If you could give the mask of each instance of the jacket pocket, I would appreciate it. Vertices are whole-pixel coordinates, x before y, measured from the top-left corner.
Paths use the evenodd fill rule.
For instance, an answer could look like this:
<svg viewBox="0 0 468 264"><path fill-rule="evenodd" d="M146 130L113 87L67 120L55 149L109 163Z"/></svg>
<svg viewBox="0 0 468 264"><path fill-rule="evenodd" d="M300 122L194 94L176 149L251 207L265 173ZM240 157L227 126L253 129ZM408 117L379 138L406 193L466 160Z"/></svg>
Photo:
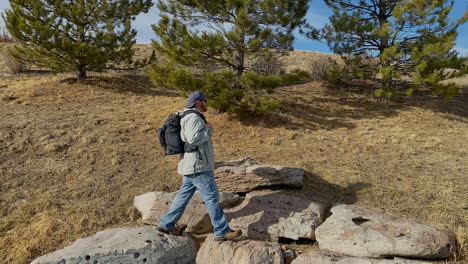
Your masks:
<svg viewBox="0 0 468 264"><path fill-rule="evenodd" d="M202 164L204 165L209 163L205 148L201 147L199 147L198 152L198 159L201 163Z"/></svg>

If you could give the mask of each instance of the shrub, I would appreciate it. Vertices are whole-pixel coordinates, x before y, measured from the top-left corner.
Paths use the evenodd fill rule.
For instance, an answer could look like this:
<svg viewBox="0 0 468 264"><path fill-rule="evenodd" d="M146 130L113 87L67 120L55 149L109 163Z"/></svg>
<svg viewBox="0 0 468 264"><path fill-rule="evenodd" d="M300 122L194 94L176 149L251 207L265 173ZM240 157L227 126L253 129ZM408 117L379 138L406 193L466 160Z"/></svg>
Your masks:
<svg viewBox="0 0 468 264"><path fill-rule="evenodd" d="M180 90L186 92L193 90L198 90L202 88L203 84L201 80L197 79L193 73L183 68L178 68L170 64L158 64L154 63L147 68L146 72L149 77L151 82L157 87L164 88L168 88Z"/></svg>
<svg viewBox="0 0 468 264"><path fill-rule="evenodd" d="M329 60L327 60L313 61L309 66L310 76L312 80L321 81L326 81L328 80L329 68L333 66L333 61Z"/></svg>
<svg viewBox="0 0 468 264"><path fill-rule="evenodd" d="M307 73L309 72L302 70L296 69L289 73L281 77L282 84L285 85L292 84L309 80L310 78L310 73Z"/></svg>
<svg viewBox="0 0 468 264"><path fill-rule="evenodd" d="M247 111L249 110L255 113L260 114L265 114L277 111L280 107L282 100L267 97L267 96L255 94L250 94L252 95L246 95L243 99L241 103L242 106L238 112L243 111Z"/></svg>
<svg viewBox="0 0 468 264"><path fill-rule="evenodd" d="M377 67L374 62L369 59L365 57L357 56L347 56L349 57L341 56L344 64L339 64L335 61L331 61L330 65L327 70L327 79L328 83L334 86L347 86L352 80L361 79L369 79L375 77Z"/></svg>
<svg viewBox="0 0 468 264"><path fill-rule="evenodd" d="M279 76L273 75L261 75L257 74L252 71L246 73L245 72L241 78L241 85L247 90L255 91L260 90L265 90L270 93L274 91L274 89L281 85L282 81L282 80Z"/></svg>
<svg viewBox="0 0 468 264"><path fill-rule="evenodd" d="M250 70L257 74L262 75L283 75L285 71L285 67L284 63L280 60L281 54L277 53L269 53L263 52L255 55L250 66Z"/></svg>
<svg viewBox="0 0 468 264"><path fill-rule="evenodd" d="M247 112L251 111L260 114L277 110L279 107L280 101L269 98L265 92L272 92L274 88L281 84L281 78L277 76L265 76L256 74L253 72L248 72L243 75L241 80L242 88L235 87L235 83L236 75L231 71L227 70L209 73L196 74L185 68L168 64L163 65L153 64L147 70L148 75L153 84L157 87L176 89L183 91L187 93L196 90L203 91L209 99L210 106L222 112L236 113Z"/></svg>
<svg viewBox="0 0 468 264"><path fill-rule="evenodd" d="M327 79L328 83L334 86L343 86L347 84L351 79L352 81L352 75L348 68L345 66L334 64L327 69Z"/></svg>

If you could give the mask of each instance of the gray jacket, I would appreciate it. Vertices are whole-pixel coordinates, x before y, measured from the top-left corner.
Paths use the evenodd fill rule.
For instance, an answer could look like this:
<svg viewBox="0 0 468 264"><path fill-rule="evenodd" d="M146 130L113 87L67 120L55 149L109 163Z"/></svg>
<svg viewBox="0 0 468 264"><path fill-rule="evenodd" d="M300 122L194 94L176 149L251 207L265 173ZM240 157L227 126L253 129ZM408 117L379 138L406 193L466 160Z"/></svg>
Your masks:
<svg viewBox="0 0 468 264"><path fill-rule="evenodd" d="M212 133L211 129L207 125L200 116L195 113L190 113L181 119L181 140L198 147L198 151L185 153L181 154L178 164L178 174L187 175L207 171L214 170L214 163L215 165L214 156L213 145L211 137ZM178 115L190 109L186 108L182 111L178 111ZM192 110L197 110L196 108L192 108Z"/></svg>

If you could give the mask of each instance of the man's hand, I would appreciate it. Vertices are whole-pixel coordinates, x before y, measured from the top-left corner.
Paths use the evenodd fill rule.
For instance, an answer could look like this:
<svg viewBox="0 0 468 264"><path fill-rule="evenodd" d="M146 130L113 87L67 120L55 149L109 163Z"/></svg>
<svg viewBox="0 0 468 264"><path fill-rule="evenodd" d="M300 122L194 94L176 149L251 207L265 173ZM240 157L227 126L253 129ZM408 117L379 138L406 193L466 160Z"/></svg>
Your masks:
<svg viewBox="0 0 468 264"><path fill-rule="evenodd" d="M211 130L212 133L214 130L212 124L208 123L207 125Z"/></svg>

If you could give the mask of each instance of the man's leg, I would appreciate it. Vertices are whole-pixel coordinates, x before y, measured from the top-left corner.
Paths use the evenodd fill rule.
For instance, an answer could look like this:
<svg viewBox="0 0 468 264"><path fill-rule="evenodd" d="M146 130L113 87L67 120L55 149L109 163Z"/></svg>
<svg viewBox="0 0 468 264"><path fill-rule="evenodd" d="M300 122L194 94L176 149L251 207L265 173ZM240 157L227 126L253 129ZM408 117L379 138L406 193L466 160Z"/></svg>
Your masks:
<svg viewBox="0 0 468 264"><path fill-rule="evenodd" d="M179 190L168 211L160 220L159 227L166 230L172 230L176 228L175 224L180 220L188 203L193 196L197 188L194 186L190 177L184 176L183 178L183 182Z"/></svg>
<svg viewBox="0 0 468 264"><path fill-rule="evenodd" d="M205 172L197 173L192 182L200 192L208 211L214 229L214 233L216 237L221 237L232 231L229 227L224 213L219 202L219 194L215 180L213 171L209 171Z"/></svg>

